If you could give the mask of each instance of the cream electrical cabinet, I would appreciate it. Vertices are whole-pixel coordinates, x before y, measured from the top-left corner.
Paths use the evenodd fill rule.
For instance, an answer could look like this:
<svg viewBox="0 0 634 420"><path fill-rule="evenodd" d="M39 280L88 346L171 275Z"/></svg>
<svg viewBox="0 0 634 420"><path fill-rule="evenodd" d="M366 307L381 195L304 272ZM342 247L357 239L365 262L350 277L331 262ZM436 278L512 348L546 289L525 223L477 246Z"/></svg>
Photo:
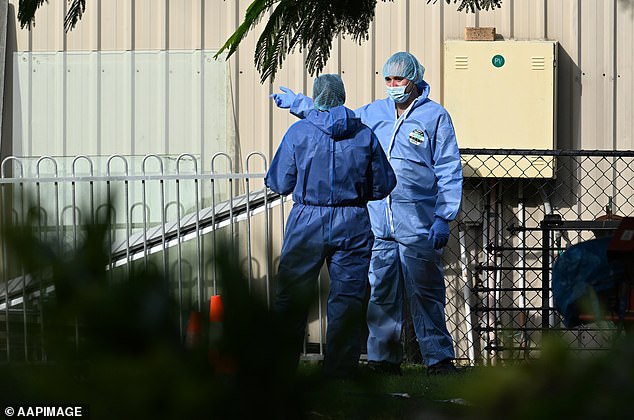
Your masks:
<svg viewBox="0 0 634 420"><path fill-rule="evenodd" d="M445 41L444 105L451 115L460 148L495 149L528 149L551 150L555 148L556 124L556 83L557 41ZM475 158L463 163L465 176L482 177L549 178L554 176L554 156L524 155L498 155L474 163Z"/></svg>

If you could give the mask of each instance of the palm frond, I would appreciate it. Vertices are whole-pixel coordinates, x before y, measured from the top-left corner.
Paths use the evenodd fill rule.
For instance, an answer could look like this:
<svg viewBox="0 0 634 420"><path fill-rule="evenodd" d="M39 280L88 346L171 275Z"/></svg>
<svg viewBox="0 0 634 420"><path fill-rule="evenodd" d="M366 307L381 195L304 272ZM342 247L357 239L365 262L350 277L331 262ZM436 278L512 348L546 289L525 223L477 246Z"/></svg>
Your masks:
<svg viewBox="0 0 634 420"><path fill-rule="evenodd" d="M48 0L19 0L18 9L18 20L22 29L26 27L30 30L35 24L35 13L38 8L45 2Z"/></svg>
<svg viewBox="0 0 634 420"><path fill-rule="evenodd" d="M355 41L359 43L368 38L368 31L375 14L377 0L315 0L309 1L281 0L277 2L256 1L250 6L257 12L242 24L222 48L229 50L229 56L234 53L239 43L270 8L277 4L261 34L257 41L254 56L254 61L262 82L269 78L273 80L288 54L292 53L297 47L306 52L305 62L308 72L312 75L321 71L325 66L329 58L333 39L340 36L349 36ZM501 6L501 0L444 0L448 3L459 3L458 11L490 10ZM427 0L429 4L438 0Z"/></svg>
<svg viewBox="0 0 634 420"><path fill-rule="evenodd" d="M255 0L246 10L244 21L227 40L214 56L216 59L222 52L227 51L227 57L231 56L236 50L239 44L249 31L259 23L265 13L276 3L281 0Z"/></svg>
<svg viewBox="0 0 634 420"><path fill-rule="evenodd" d="M26 28L30 30L35 24L35 15L37 11L45 2L48 3L48 0L19 0L18 7L18 21L22 29ZM85 12L85 0L67 0L70 4L69 8L64 19L64 28L66 32L74 28Z"/></svg>
<svg viewBox="0 0 634 420"><path fill-rule="evenodd" d="M298 42L297 31L298 24L301 25L302 19L301 11L307 7L301 2L282 0L272 13L257 42L254 56L254 60L257 68L260 73L262 82L269 77L274 79L277 68L281 66L286 55L294 50Z"/></svg>
<svg viewBox="0 0 634 420"><path fill-rule="evenodd" d="M314 34L321 30L328 36L315 36L308 38L308 43L303 43L307 50L306 62L309 73L313 75L320 72L326 64L329 58L332 40L337 37L350 35L356 42L360 43L368 37L368 32L375 15L376 0L346 0L338 2L332 2L332 9L318 16L319 11L315 11L316 13L312 28L308 28L308 32Z"/></svg>
<svg viewBox="0 0 634 420"><path fill-rule="evenodd" d="M460 11L466 10L468 12L475 13L476 10L493 10L501 7L502 0L445 0L447 4L456 3L461 2L457 10ZM436 3L438 0L427 0L427 3Z"/></svg>
<svg viewBox="0 0 634 420"><path fill-rule="evenodd" d="M278 70L282 66L287 54L292 53L299 45L300 51L306 50L306 66L311 75L320 72L326 64L329 58L333 39L340 35L349 35L357 41L367 38L368 29L373 18L376 4L376 0L326 0L300 1L282 0L271 15L257 42L254 57L256 66L263 82L269 77L273 80Z"/></svg>
<svg viewBox="0 0 634 420"><path fill-rule="evenodd" d="M72 3L69 8L65 17L64 22L64 27L66 32L67 32L75 27L77 23L82 17L85 11L85 0L72 0Z"/></svg>

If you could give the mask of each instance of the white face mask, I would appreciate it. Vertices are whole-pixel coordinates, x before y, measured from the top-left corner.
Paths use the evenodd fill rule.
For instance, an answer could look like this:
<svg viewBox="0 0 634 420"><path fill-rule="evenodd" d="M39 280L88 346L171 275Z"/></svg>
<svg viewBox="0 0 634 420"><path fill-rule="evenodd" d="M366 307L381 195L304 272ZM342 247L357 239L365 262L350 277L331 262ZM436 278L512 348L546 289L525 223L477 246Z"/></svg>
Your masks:
<svg viewBox="0 0 634 420"><path fill-rule="evenodd" d="M407 101L410 96L411 92L406 92L406 90L409 84L402 86L398 86L392 87L386 86L386 91L388 96L393 99L395 103L403 103Z"/></svg>

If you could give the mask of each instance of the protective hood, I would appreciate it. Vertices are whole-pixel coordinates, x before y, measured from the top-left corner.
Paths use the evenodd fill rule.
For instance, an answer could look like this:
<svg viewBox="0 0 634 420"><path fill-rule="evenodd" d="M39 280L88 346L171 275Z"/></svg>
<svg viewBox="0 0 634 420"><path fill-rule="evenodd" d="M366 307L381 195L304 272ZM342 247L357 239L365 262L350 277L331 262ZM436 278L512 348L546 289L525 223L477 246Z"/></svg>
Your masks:
<svg viewBox="0 0 634 420"><path fill-rule="evenodd" d="M354 112L344 106L337 106L325 111L312 110L307 113L305 120L316 127L330 137L336 140L352 137L363 125L360 119L356 117Z"/></svg>
<svg viewBox="0 0 634 420"><path fill-rule="evenodd" d="M419 97L422 99L427 99L430 92L430 85L424 80L417 84L416 85L418 89L421 94Z"/></svg>
<svg viewBox="0 0 634 420"><path fill-rule="evenodd" d="M419 96L417 97L413 106L413 108L415 108L419 106L428 100L428 98L430 91L430 85L426 82L424 80L416 84L416 86L419 92L421 92Z"/></svg>

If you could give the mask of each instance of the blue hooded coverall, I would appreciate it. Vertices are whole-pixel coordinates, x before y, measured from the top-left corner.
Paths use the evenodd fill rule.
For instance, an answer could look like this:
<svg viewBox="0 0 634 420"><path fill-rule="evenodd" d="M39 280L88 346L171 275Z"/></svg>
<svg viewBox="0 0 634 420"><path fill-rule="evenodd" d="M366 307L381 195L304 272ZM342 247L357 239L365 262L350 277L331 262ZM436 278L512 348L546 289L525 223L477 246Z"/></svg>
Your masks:
<svg viewBox="0 0 634 420"><path fill-rule="evenodd" d="M304 119L293 124L286 133L275 155L265 179L266 185L274 191L284 195L291 193L294 203L289 215L279 265L279 277L275 307L295 328L298 358L303 338L309 301L314 294L320 269L326 260L330 278L330 290L327 307L328 324L326 338L325 373L333 375L347 375L356 369L360 353L363 322L363 308L373 238L367 206L367 201L385 198L396 185L395 175L375 135L345 106L337 106L324 112L313 109L307 112Z"/></svg>
<svg viewBox="0 0 634 420"><path fill-rule="evenodd" d="M375 101L356 110L356 114L377 136L395 172L398 182L396 187L386 199L368 204L373 232L375 237L369 274L371 293L367 316L369 332L368 343L368 360L398 364L402 362L401 336L403 323L403 299L407 298L417 339L425 365L430 366L442 361L455 358L452 339L447 329L444 312L446 297L443 266L441 259L442 249L436 250L428 239L429 230L436 217L451 221L457 216L461 202L463 177L459 150L450 116L442 106L428 98L430 87L424 80L417 84L420 95L398 119L394 101L390 98ZM291 113L301 118L312 105L312 99L298 93L290 108Z"/></svg>

